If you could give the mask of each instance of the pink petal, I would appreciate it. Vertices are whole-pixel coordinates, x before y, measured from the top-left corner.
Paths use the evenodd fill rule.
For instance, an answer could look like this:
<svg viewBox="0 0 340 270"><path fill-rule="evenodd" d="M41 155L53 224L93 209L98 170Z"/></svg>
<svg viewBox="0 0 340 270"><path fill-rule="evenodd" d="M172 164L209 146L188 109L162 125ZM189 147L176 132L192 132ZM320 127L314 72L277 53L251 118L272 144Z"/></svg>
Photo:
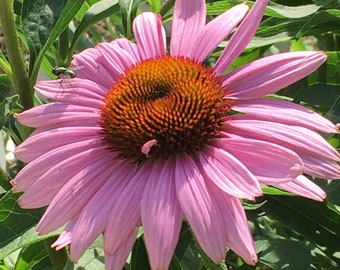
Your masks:
<svg viewBox="0 0 340 270"><path fill-rule="evenodd" d="M65 184L60 190L49 205L46 211L40 221L37 227L38 234L45 234L54 230L55 230L70 220L75 216L79 214L88 202L100 188L114 173L117 168L117 163L113 166L110 158L107 158L107 160L103 159L95 162L78 173Z"/></svg>
<svg viewBox="0 0 340 270"><path fill-rule="evenodd" d="M325 179L340 179L340 167L337 162L338 161L330 161L326 159L321 159L323 158L308 155L300 154L300 156L304 164L304 172L309 175Z"/></svg>
<svg viewBox="0 0 340 270"><path fill-rule="evenodd" d="M144 231L144 237L150 260L151 268L154 269L168 269L178 240L182 221L182 212L177 197L175 187L175 163L169 160L163 165L159 164L159 167L155 164L152 172L150 176L143 195L141 206L141 214Z"/></svg>
<svg viewBox="0 0 340 270"><path fill-rule="evenodd" d="M152 163L144 163L137 171L135 175L126 183L126 187L124 189L117 197L109 216L104 236L104 247L105 253L111 255L115 253L119 247L127 241L130 235L140 223L141 219L141 201L148 178L152 170Z"/></svg>
<svg viewBox="0 0 340 270"><path fill-rule="evenodd" d="M141 62L142 60L138 50L138 48L136 44L124 38L120 38L122 39L118 39L114 40L119 47L123 49L127 52L134 58L136 62Z"/></svg>
<svg viewBox="0 0 340 270"><path fill-rule="evenodd" d="M104 151L100 141L93 140L82 141L71 144L67 147L56 148L40 156L25 166L16 176L12 182L14 185L13 192L27 191L29 188L33 188L35 184L39 185L38 190L38 194L42 192L42 189L51 187L58 184L68 178L65 176L70 176L75 170L74 164L78 162L83 165L83 163L88 165L86 161L89 160L93 161L93 155L100 156L103 151L107 156L107 151ZM46 183L42 184L38 181L49 181L51 178L51 184ZM75 167L79 169L79 165ZM49 171L48 175L45 174Z"/></svg>
<svg viewBox="0 0 340 270"><path fill-rule="evenodd" d="M133 29L137 42L138 50L140 55L143 60L156 57L165 55L166 51L166 42L165 31L162 25L162 21L160 15L149 12L144 12L138 16L134 20L133 25Z"/></svg>
<svg viewBox="0 0 340 270"><path fill-rule="evenodd" d="M125 186L125 183L131 175L131 173L126 173L133 171L133 165L126 163L125 166L119 167L89 201L79 215L72 231L72 243L70 251L70 256L73 261L77 261L83 253L98 237L104 230L107 224L107 220L110 212L113 206L116 202L116 199Z"/></svg>
<svg viewBox="0 0 340 270"><path fill-rule="evenodd" d="M45 97L52 99L56 101L68 102L79 105L84 106L93 107L99 109L104 105L103 100L109 90L106 88L104 88L98 84L92 81L83 79L73 78L75 79L66 79L61 82L56 80L52 81L40 81L34 86L37 92Z"/></svg>
<svg viewBox="0 0 340 270"><path fill-rule="evenodd" d="M78 219L74 218L76 219L72 219L66 226L62 232L59 236L57 240L51 245L51 247L56 249L57 251L65 247L71 243L72 239L72 232L75 222Z"/></svg>
<svg viewBox="0 0 340 270"><path fill-rule="evenodd" d="M270 121L277 122L289 125L293 125L302 126L312 130L322 131L328 133L336 133L337 131L335 125L331 122L313 111L308 109L304 107L288 101L265 98L261 99L249 100L240 100L235 102L237 103L233 106L233 110L245 113L253 118L253 119Z"/></svg>
<svg viewBox="0 0 340 270"><path fill-rule="evenodd" d="M15 116L21 124L28 126L37 128L47 126L53 126L59 123L64 122L77 122L82 120L91 119L95 121L99 121L100 119L99 111L93 108L64 103L57 103L53 103L45 104L38 106L19 114L16 114Z"/></svg>
<svg viewBox="0 0 340 270"><path fill-rule="evenodd" d="M190 43L196 39L197 33L200 33L205 24L206 16L206 8L205 1L203 0L187 1L189 0L177 0L174 7L172 29L170 50L172 56L188 56L191 50Z"/></svg>
<svg viewBox="0 0 340 270"><path fill-rule="evenodd" d="M248 10L248 6L241 4L237 5L215 18L202 28L195 38L194 42L189 42L188 53L189 58L194 59L198 61L204 61L207 56L214 51L221 41L227 37L231 32L239 23L243 18Z"/></svg>
<svg viewBox="0 0 340 270"><path fill-rule="evenodd" d="M277 186L292 193L308 198L318 201L323 201L326 197L326 193L318 186L306 177L301 175L296 180L291 182L278 184Z"/></svg>
<svg viewBox="0 0 340 270"><path fill-rule="evenodd" d="M204 179L197 166L190 156L186 155L177 160L176 164L175 179L177 194L181 207L200 245L206 254L216 263L220 263L225 256L226 238L226 229L224 225L223 213L220 211L219 204L215 199L214 194L212 194L206 184Z"/></svg>
<svg viewBox="0 0 340 270"><path fill-rule="evenodd" d="M261 20L267 4L269 0L257 0L254 5L250 12L242 22L235 33L231 38L228 44L224 50L222 54L217 61L214 68L216 74L219 75L223 74L228 68L232 62L236 59L249 43L253 37L256 31Z"/></svg>
<svg viewBox="0 0 340 270"><path fill-rule="evenodd" d="M232 196L253 200L255 196L262 196L262 191L260 185L255 177L239 160L229 153L216 147L205 146L205 149L199 153L200 162L206 178L210 179L216 185L222 190Z"/></svg>
<svg viewBox="0 0 340 270"><path fill-rule="evenodd" d="M224 193L218 188L214 185L210 184L209 188L211 189L212 193L218 202L223 218L225 225L227 236L227 246L231 248L234 252L243 258L247 263L251 265L255 265L258 260L252 235L248 225L248 221L244 210L240 201L236 198L228 195Z"/></svg>
<svg viewBox="0 0 340 270"><path fill-rule="evenodd" d="M31 134L29 138L17 147L15 151L15 156L21 160L25 162L30 162L49 151L54 149L60 147L76 142L81 141L85 141L89 140L94 139L100 140L101 136L98 135L101 130L101 127L74 127L70 127L52 128L45 128L38 129Z"/></svg>
<svg viewBox="0 0 340 270"><path fill-rule="evenodd" d="M328 143L324 138L315 132L299 126L288 126L283 124L272 122L253 120L245 115L237 115L233 116L227 121L226 132L231 134L235 134L243 137L256 139L271 142L292 150L298 154L303 154L326 159L332 161L338 161L340 157L339 153L333 148Z"/></svg>
<svg viewBox="0 0 340 270"><path fill-rule="evenodd" d="M299 175L303 173L303 165L301 160L296 153L288 149L275 144L256 140L240 138L217 139L218 146L237 158L241 162L246 166L249 171L253 173L260 182L268 184L275 184L281 182L285 182L294 180ZM244 185L248 188L249 188L249 185Z"/></svg>
<svg viewBox="0 0 340 270"><path fill-rule="evenodd" d="M296 52L282 53L275 55L268 56L252 62L237 69L225 76L223 80L223 88L225 89L228 98L239 99L253 99L261 97L281 89L305 77L314 71L326 60L326 56L324 52L302 51L304 52Z"/></svg>
<svg viewBox="0 0 340 270"><path fill-rule="evenodd" d="M97 45L98 50L103 54L105 60L107 65L110 66L110 69L116 79L118 78L134 65L137 63L137 60L131 55L117 44L118 43L114 41L110 43L108 43L104 42ZM114 81L113 80L110 86L112 85Z"/></svg>
<svg viewBox="0 0 340 270"><path fill-rule="evenodd" d="M80 79L84 79L93 81L105 88L109 88L112 84L115 78L113 73L109 70L105 62L101 53L95 48L89 48L75 55L72 61L71 68L73 66L79 69L75 69L76 77ZM97 76L93 76L94 73Z"/></svg>
<svg viewBox="0 0 340 270"><path fill-rule="evenodd" d="M105 253L105 269L111 270L118 270L123 269L126 261L133 247L135 241L137 237L137 233L138 231L136 228L127 238L127 239L122 245L118 247L114 254Z"/></svg>

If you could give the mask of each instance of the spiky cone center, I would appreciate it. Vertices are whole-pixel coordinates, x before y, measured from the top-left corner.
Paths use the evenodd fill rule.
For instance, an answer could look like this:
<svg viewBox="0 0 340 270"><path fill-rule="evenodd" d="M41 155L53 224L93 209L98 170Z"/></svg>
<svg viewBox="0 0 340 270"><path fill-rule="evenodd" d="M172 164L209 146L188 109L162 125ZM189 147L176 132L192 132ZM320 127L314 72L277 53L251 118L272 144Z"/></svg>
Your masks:
<svg viewBox="0 0 340 270"><path fill-rule="evenodd" d="M140 162L148 158L165 159L185 153L191 154L202 149L211 138L218 137L221 129L231 105L231 101L224 99L221 89L221 83L218 77L214 75L212 69L205 67L200 63L180 57L167 56L146 60L132 67L118 80L114 83L105 99L105 103L101 115L101 124L103 128L105 141L112 151L117 151L118 155L133 162Z"/></svg>

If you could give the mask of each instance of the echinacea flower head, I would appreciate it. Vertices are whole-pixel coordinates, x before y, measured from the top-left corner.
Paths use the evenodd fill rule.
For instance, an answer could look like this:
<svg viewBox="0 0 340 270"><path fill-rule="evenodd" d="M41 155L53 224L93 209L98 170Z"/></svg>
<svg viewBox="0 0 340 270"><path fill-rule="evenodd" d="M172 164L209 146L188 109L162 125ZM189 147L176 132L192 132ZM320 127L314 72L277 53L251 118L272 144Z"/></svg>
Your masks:
<svg viewBox="0 0 340 270"><path fill-rule="evenodd" d="M36 128L32 135L16 149L16 156L28 164L12 182L15 192L24 192L18 203L25 208L48 207L36 230L42 235L65 225L63 232L53 246L59 249L69 244L71 260L77 261L85 250L103 232L106 269L121 269L135 241L138 227L143 226L144 238L152 269L168 269L177 243L183 218L187 221L203 251L217 264L224 259L226 246L230 248L250 264L256 264L258 259L252 237L240 199L252 199L262 195L261 185L272 185L305 197L321 201L325 198L325 193L305 175L331 179L340 178L339 155L318 132L338 133L336 126L314 112L299 105L265 96L299 80L317 69L327 58L323 52L292 52L264 57L227 73L228 68L251 40L260 22L268 1L258 0L249 13L246 4L237 5L207 23L205 0L176 0L174 9L171 41L168 51L165 33L160 16L146 11L134 19L133 27L136 43L121 38L86 50L74 56L72 65L85 67L77 71L77 77L68 81L41 81L36 84L36 92L55 101L36 107L15 116L22 124ZM208 67L203 61L232 33L231 38L214 66Z"/></svg>

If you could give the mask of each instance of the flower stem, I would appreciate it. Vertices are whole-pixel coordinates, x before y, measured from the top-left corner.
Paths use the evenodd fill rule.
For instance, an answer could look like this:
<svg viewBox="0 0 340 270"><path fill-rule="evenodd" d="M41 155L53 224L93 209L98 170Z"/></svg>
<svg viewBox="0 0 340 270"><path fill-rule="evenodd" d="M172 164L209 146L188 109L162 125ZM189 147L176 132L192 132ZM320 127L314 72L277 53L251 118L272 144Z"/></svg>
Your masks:
<svg viewBox="0 0 340 270"><path fill-rule="evenodd" d="M66 249L64 248L58 251L54 250L56 249L51 248L51 246L56 239L56 237L52 237L45 240L45 247L47 251L49 257L55 270L63 270L68 260L68 255Z"/></svg>
<svg viewBox="0 0 340 270"><path fill-rule="evenodd" d="M19 42L16 30L13 8L13 0L3 0L1 5L0 12L0 18L4 36L8 55L9 62L11 66L12 70L12 81L16 92L20 97L20 102L25 109L33 107L33 90L30 85L26 68Z"/></svg>

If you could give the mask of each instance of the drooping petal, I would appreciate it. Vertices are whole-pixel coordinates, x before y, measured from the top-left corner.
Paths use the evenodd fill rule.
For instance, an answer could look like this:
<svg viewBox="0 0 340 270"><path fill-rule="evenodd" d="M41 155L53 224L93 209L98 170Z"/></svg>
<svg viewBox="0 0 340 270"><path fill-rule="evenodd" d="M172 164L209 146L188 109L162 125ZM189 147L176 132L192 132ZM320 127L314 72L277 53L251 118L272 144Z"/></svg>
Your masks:
<svg viewBox="0 0 340 270"><path fill-rule="evenodd" d="M119 247L127 240L132 232L140 225L141 219L141 201L148 178L152 170L152 164L144 164L142 167L138 168L137 172L132 176L123 191L116 197L116 202L110 212L104 236L104 252L111 255L116 252Z"/></svg>
<svg viewBox="0 0 340 270"><path fill-rule="evenodd" d="M87 120L91 119L98 122L100 117L99 110L94 109L94 108L76 105L64 103L55 102L55 103L44 104L23 112L15 115L20 123L30 127L39 128L37 127L53 126L62 122L75 122L88 119Z"/></svg>
<svg viewBox="0 0 340 270"><path fill-rule="evenodd" d="M119 270L123 269L124 266L129 254L131 251L135 241L137 237L137 233L138 231L136 228L127 238L125 242L122 243L116 250L114 254L112 254L105 252L105 269L110 270ZM104 245L105 243L105 237L104 239Z"/></svg>
<svg viewBox="0 0 340 270"><path fill-rule="evenodd" d="M97 45L98 50L103 54L105 60L107 65L110 66L110 69L113 74L115 74L114 78L118 78L121 76L129 69L135 64L137 63L137 59L136 59L126 51L120 47L117 43L117 42L114 41L110 43L104 43L104 42ZM110 86L112 85L114 81L113 80Z"/></svg>
<svg viewBox="0 0 340 270"><path fill-rule="evenodd" d="M294 181L286 183L281 183L277 185L279 187L290 192L298 195L304 197L312 199L318 201L323 201L326 197L326 193L318 186L306 177L302 175L301 175Z"/></svg>
<svg viewBox="0 0 340 270"><path fill-rule="evenodd" d="M213 195L208 188L203 177L194 161L188 156L186 155L177 159L176 166L175 177L177 196L184 214L194 233L200 245L204 251L215 263L219 263L225 257L226 237L226 229L224 226L223 213L220 213L219 204L215 199Z"/></svg>
<svg viewBox="0 0 340 270"><path fill-rule="evenodd" d="M177 0L174 7L172 29L170 49L171 56L187 56L190 52L190 43L196 39L197 34L201 31L205 24L206 18L206 9L205 0L197 0L193 1L183 0Z"/></svg>
<svg viewBox="0 0 340 270"><path fill-rule="evenodd" d="M165 31L162 25L162 21L160 15L155 14L150 12L145 12L140 15L136 17L133 23L133 29L137 43L137 47L140 55L143 60L154 58L165 55L166 51L166 42Z"/></svg>
<svg viewBox="0 0 340 270"><path fill-rule="evenodd" d="M72 243L70 251L70 257L72 261L77 261L92 242L94 242L97 238L104 230L107 224L107 220L110 212L113 206L116 202L116 199L125 186L133 170L133 164L125 164L117 168L98 191L93 196L82 210L73 228L72 239ZM115 179L121 180L119 182Z"/></svg>
<svg viewBox="0 0 340 270"><path fill-rule="evenodd" d="M243 258L247 263L251 265L255 265L258 260L253 239L250 229L248 225L248 221L244 210L242 205L239 200L239 199L224 193L216 186L210 183L209 187L214 195L219 206L221 211L225 225L227 236L227 246L233 250L237 254Z"/></svg>
<svg viewBox="0 0 340 270"><path fill-rule="evenodd" d="M51 180L51 184L47 185L47 183L41 184L40 191L44 188L53 186L63 180L66 180L69 175L68 168L70 172L75 171L74 162L88 165L86 161L93 157L101 156L102 147L95 147L100 145L97 140L91 138L91 140L76 142L68 146L54 149L40 156L28 164L20 171L12 182L14 186L13 192L27 191L28 188L32 188L39 179L39 178ZM54 168L50 171L55 173L55 176L51 175L42 177L49 169ZM79 165L75 167L79 169ZM107 155L106 150L104 155Z"/></svg>
<svg viewBox="0 0 340 270"><path fill-rule="evenodd" d="M71 65L77 68L75 71L76 73L76 77L82 79L91 80L104 87L109 88L112 84L115 79L114 74L109 70L107 65L103 58L102 54L95 48L91 48L84 50L80 53L74 55ZM92 75L95 74L95 76Z"/></svg>
<svg viewBox="0 0 340 270"><path fill-rule="evenodd" d="M227 121L226 132L231 134L235 134L243 137L256 139L271 142L292 150L298 154L305 154L331 161L339 161L340 157L339 153L320 135L317 133L308 129L298 126L290 126L278 123L250 119L245 115L234 115Z"/></svg>
<svg viewBox="0 0 340 270"><path fill-rule="evenodd" d="M248 6L244 4L240 4L228 10L222 14L215 18L203 27L196 37L194 41L188 43L188 54L189 58L199 61L203 62L208 55L213 52L221 41L227 37L231 32L239 23L243 18L248 10ZM219 29L218 31L215 29Z"/></svg>
<svg viewBox="0 0 340 270"><path fill-rule="evenodd" d="M29 138L17 147L14 153L16 157L25 162L30 162L42 155L56 148L80 141L85 141L93 139L98 139L102 138L97 134L101 131L101 127L90 127L86 126L80 127L74 127L73 128L71 124L70 127L53 128L42 128L38 129L31 134ZM88 120L89 124L92 123Z"/></svg>
<svg viewBox="0 0 340 270"><path fill-rule="evenodd" d="M313 176L325 179L340 179L340 167L337 161L329 161L328 159L324 159L320 157L312 156L305 154L301 153L303 154L299 154L304 164L304 173Z"/></svg>
<svg viewBox="0 0 340 270"><path fill-rule="evenodd" d="M286 182L294 180L299 175L303 174L303 165L299 156L294 152L288 149L275 144L257 140L240 138L228 138L216 140L217 146L222 149L228 152L234 156L247 167L248 170L254 174L259 181L263 183L271 184ZM249 184L245 186L249 189Z"/></svg>
<svg viewBox="0 0 340 270"><path fill-rule="evenodd" d="M334 124L325 118L313 111L297 104L283 100L272 99L268 98L260 98L262 99L248 100L238 100L233 107L233 111L234 110L245 113L255 119L262 120L277 122L289 125L293 125L302 126L312 130L322 131L328 133L336 133L337 130Z"/></svg>
<svg viewBox="0 0 340 270"><path fill-rule="evenodd" d="M222 190L232 196L253 200L257 196L262 195L262 191L258 181L252 173L237 159L229 153L217 147L206 146L204 150L199 153L199 157L202 168L208 178L218 186Z"/></svg>
<svg viewBox="0 0 340 270"><path fill-rule="evenodd" d="M144 237L150 260L151 268L154 269L164 270L168 269L178 240L182 221L182 212L177 197L175 187L175 163L169 159L165 164L154 165L153 171L150 176L143 195L141 206L141 214L144 231Z"/></svg>
<svg viewBox="0 0 340 270"><path fill-rule="evenodd" d="M84 207L105 182L109 179L113 172L117 168L110 163L110 158L97 161L79 172L64 185L57 194L49 205L45 213L41 219L37 227L38 234L45 234L57 229L75 216L79 214Z"/></svg>
<svg viewBox="0 0 340 270"><path fill-rule="evenodd" d="M219 75L223 74L228 68L232 62L236 59L249 43L253 37L256 31L261 20L267 4L269 0L257 0L249 13L245 18L240 25L237 30L231 38L228 44L224 50L222 54L217 61L214 68L216 74Z"/></svg>
<svg viewBox="0 0 340 270"><path fill-rule="evenodd" d="M73 227L77 219L77 217L76 217L70 221L65 227L63 231L61 233L58 238L51 246L51 247L56 249L57 251L65 247L71 243L72 239L72 233Z"/></svg>
<svg viewBox="0 0 340 270"><path fill-rule="evenodd" d="M223 78L223 88L224 88L228 98L237 99L253 99L260 98L268 94L273 93L305 77L318 68L326 59L326 54L323 52L304 51L300 52L291 52L268 56L252 62L241 67L231 72Z"/></svg>
<svg viewBox="0 0 340 270"><path fill-rule="evenodd" d="M104 88L96 83L89 80L74 78L75 79L65 80L62 83L56 80L52 81L40 81L34 86L37 92L45 97L52 99L56 101L67 102L77 105L92 107L97 109L101 109L104 104L103 100L108 90L107 88Z"/></svg>

